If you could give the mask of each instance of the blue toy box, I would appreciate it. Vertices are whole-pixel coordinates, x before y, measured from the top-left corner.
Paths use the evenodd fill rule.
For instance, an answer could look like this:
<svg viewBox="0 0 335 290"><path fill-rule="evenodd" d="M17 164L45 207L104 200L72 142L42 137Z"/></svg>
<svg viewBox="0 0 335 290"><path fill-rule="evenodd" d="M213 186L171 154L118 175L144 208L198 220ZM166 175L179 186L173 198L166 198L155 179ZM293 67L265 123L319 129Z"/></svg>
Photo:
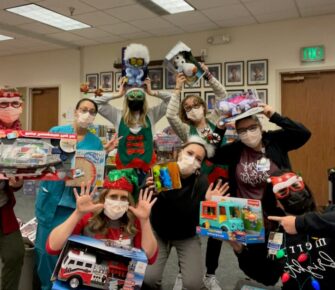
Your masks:
<svg viewBox="0 0 335 290"><path fill-rule="evenodd" d="M199 225L197 228L197 233L203 236L209 236L220 239L227 240L234 240L246 244L259 243L263 243L265 239L265 233L264 228L262 208L260 200L226 197L218 196L209 201L202 201L200 207L200 214Z"/></svg>
<svg viewBox="0 0 335 290"><path fill-rule="evenodd" d="M117 290L122 289L127 290L140 289L143 281L146 267L148 262L145 253L139 249L116 244L117 242L109 240L104 241L84 236L73 235L69 238L60 255L53 273L51 280L54 281L52 290L76 289L81 290L96 289Z"/></svg>

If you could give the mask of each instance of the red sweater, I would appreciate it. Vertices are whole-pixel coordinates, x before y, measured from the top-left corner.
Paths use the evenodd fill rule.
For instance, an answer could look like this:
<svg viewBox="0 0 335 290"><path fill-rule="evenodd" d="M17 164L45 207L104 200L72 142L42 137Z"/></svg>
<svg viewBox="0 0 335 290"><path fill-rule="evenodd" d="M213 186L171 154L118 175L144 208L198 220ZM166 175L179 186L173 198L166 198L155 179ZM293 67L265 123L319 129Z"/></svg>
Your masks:
<svg viewBox="0 0 335 290"><path fill-rule="evenodd" d="M107 234L100 234L98 233L92 234L92 237L98 239L104 239L117 240L121 239L124 240L128 239L132 239L132 246L140 249L142 248L141 241L142 238L140 222L136 218L135 225L137 231L134 237L125 236L123 231L119 228L108 228ZM93 213L89 213L83 216L83 217L76 226L72 233L74 235L83 235L86 227L88 226L89 220L93 215ZM51 255L59 255L61 251L55 251L50 248L49 238L46 243L46 251ZM148 258L148 264L152 264L156 261L158 254L158 249L156 249L155 253L152 257Z"/></svg>

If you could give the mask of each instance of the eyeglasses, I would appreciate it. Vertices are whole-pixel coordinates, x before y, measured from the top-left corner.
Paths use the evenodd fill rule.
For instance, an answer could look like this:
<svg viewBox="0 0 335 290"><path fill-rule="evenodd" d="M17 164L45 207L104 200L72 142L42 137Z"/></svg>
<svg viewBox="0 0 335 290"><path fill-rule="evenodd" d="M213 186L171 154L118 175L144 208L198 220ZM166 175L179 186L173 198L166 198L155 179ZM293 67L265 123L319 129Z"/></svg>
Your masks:
<svg viewBox="0 0 335 290"><path fill-rule="evenodd" d="M284 178L290 177L285 181L283 181L279 182L273 186L273 191L275 195L278 199L283 199L288 197L290 193L290 191L297 192L302 190L306 187L302 179L295 175L291 176L283 175L283 179Z"/></svg>
<svg viewBox="0 0 335 290"><path fill-rule="evenodd" d="M129 59L129 63L134 66L142 66L144 64L144 60L141 58L137 58L133 57Z"/></svg>
<svg viewBox="0 0 335 290"><path fill-rule="evenodd" d="M197 109L200 108L201 104L199 103L194 103L194 104L190 106L186 105L188 106L184 106L184 110L187 112L190 112L193 108Z"/></svg>
<svg viewBox="0 0 335 290"><path fill-rule="evenodd" d="M140 100L144 100L145 96L144 92L140 90L136 90L132 91L126 94L127 99L131 101L137 100L142 101Z"/></svg>
<svg viewBox="0 0 335 290"><path fill-rule="evenodd" d="M13 101L15 102L0 102L0 108L6 108L10 106L14 108L18 108L21 107L22 103L18 101Z"/></svg>
<svg viewBox="0 0 335 290"><path fill-rule="evenodd" d="M93 109L90 110L86 108L80 108L78 109L81 113L85 114L88 113L92 116L96 116L97 114L97 112Z"/></svg>
<svg viewBox="0 0 335 290"><path fill-rule="evenodd" d="M259 125L257 124L253 124L255 125L250 125L250 126L246 128L242 128L236 129L237 134L241 136L246 135L247 133L247 131L249 131L253 133L253 132L257 132L256 131L259 127Z"/></svg>

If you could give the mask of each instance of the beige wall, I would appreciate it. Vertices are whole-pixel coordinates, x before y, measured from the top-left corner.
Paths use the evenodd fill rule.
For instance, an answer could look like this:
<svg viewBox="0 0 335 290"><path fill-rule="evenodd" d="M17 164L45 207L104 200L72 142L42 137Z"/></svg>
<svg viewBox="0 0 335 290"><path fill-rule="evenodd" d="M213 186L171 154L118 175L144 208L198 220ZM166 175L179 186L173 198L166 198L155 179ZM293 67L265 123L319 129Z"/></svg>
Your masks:
<svg viewBox="0 0 335 290"><path fill-rule="evenodd" d="M285 71L315 70L322 69L335 69L335 15L316 17L257 25L246 26L221 30L157 38L141 39L134 41L148 45L152 60L163 59L165 55L176 42L181 40L191 47L194 55L200 55L200 50L206 48L208 53L207 63L223 63L227 61L243 61L265 58L269 60L269 84L264 86L256 86L260 88L268 88L269 103L274 106L280 111L280 82L279 73ZM102 45L83 48L81 56L80 51L70 50L64 50L45 53L31 54L8 57L0 57L0 62L3 69L0 70L0 83L6 83L18 86L26 86L59 85L61 89L60 123L67 121L61 117L61 113L66 112L67 108L77 101L80 82L85 80L85 73L96 73L113 70L113 64L116 59L121 57L121 47L126 46L129 42L123 43ZM323 44L326 48L326 59L325 63L305 64L300 64L299 55L299 49L304 46L316 45ZM221 33L229 34L232 40L229 44L213 46L206 44L207 37ZM167 125L166 119L158 124L157 128L161 129ZM102 118L98 118L97 122L107 124ZM120 99L115 105L120 106ZM150 105L156 102L150 100ZM82 63L82 76L80 67Z"/></svg>

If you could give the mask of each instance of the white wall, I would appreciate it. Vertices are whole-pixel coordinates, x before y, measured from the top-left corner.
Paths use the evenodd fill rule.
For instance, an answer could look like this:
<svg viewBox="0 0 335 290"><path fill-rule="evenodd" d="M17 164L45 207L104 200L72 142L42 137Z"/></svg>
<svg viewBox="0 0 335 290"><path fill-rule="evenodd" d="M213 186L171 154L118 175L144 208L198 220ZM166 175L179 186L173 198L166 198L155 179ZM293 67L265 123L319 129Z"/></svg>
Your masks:
<svg viewBox="0 0 335 290"><path fill-rule="evenodd" d="M269 84L257 88L268 88L269 103L280 111L280 72L289 71L328 69L335 69L335 15L316 17L257 25L252 25L234 28L158 38L141 39L133 41L147 45L150 51L152 60L163 59L166 53L174 46L177 41L181 40L192 48L194 55L200 55L200 50L206 47L208 55L207 63L223 63L227 61L239 61L244 60L246 65L246 60L269 59ZM21 86L61 85L61 113L66 112L66 108L77 101L80 82L85 81L85 73L96 73L114 70L113 64L116 59L121 57L121 48L130 42L114 44L108 44L83 48L81 56L79 51L66 50L43 53L22 55L10 57L0 57L1 68L0 73L0 83L5 83ZM304 46L316 45L325 44L326 52L326 61L322 63L310 64L301 64L299 58L300 48ZM221 33L229 34L232 42L224 45L212 46L205 43L208 36L220 34ZM161 129L167 125L166 119L158 124L157 128ZM97 122L107 124L102 118L98 118ZM82 75L80 75L80 63L82 59ZM120 100L114 104L120 107ZM60 117L60 122L65 123L64 119ZM156 102L150 100L150 105Z"/></svg>

